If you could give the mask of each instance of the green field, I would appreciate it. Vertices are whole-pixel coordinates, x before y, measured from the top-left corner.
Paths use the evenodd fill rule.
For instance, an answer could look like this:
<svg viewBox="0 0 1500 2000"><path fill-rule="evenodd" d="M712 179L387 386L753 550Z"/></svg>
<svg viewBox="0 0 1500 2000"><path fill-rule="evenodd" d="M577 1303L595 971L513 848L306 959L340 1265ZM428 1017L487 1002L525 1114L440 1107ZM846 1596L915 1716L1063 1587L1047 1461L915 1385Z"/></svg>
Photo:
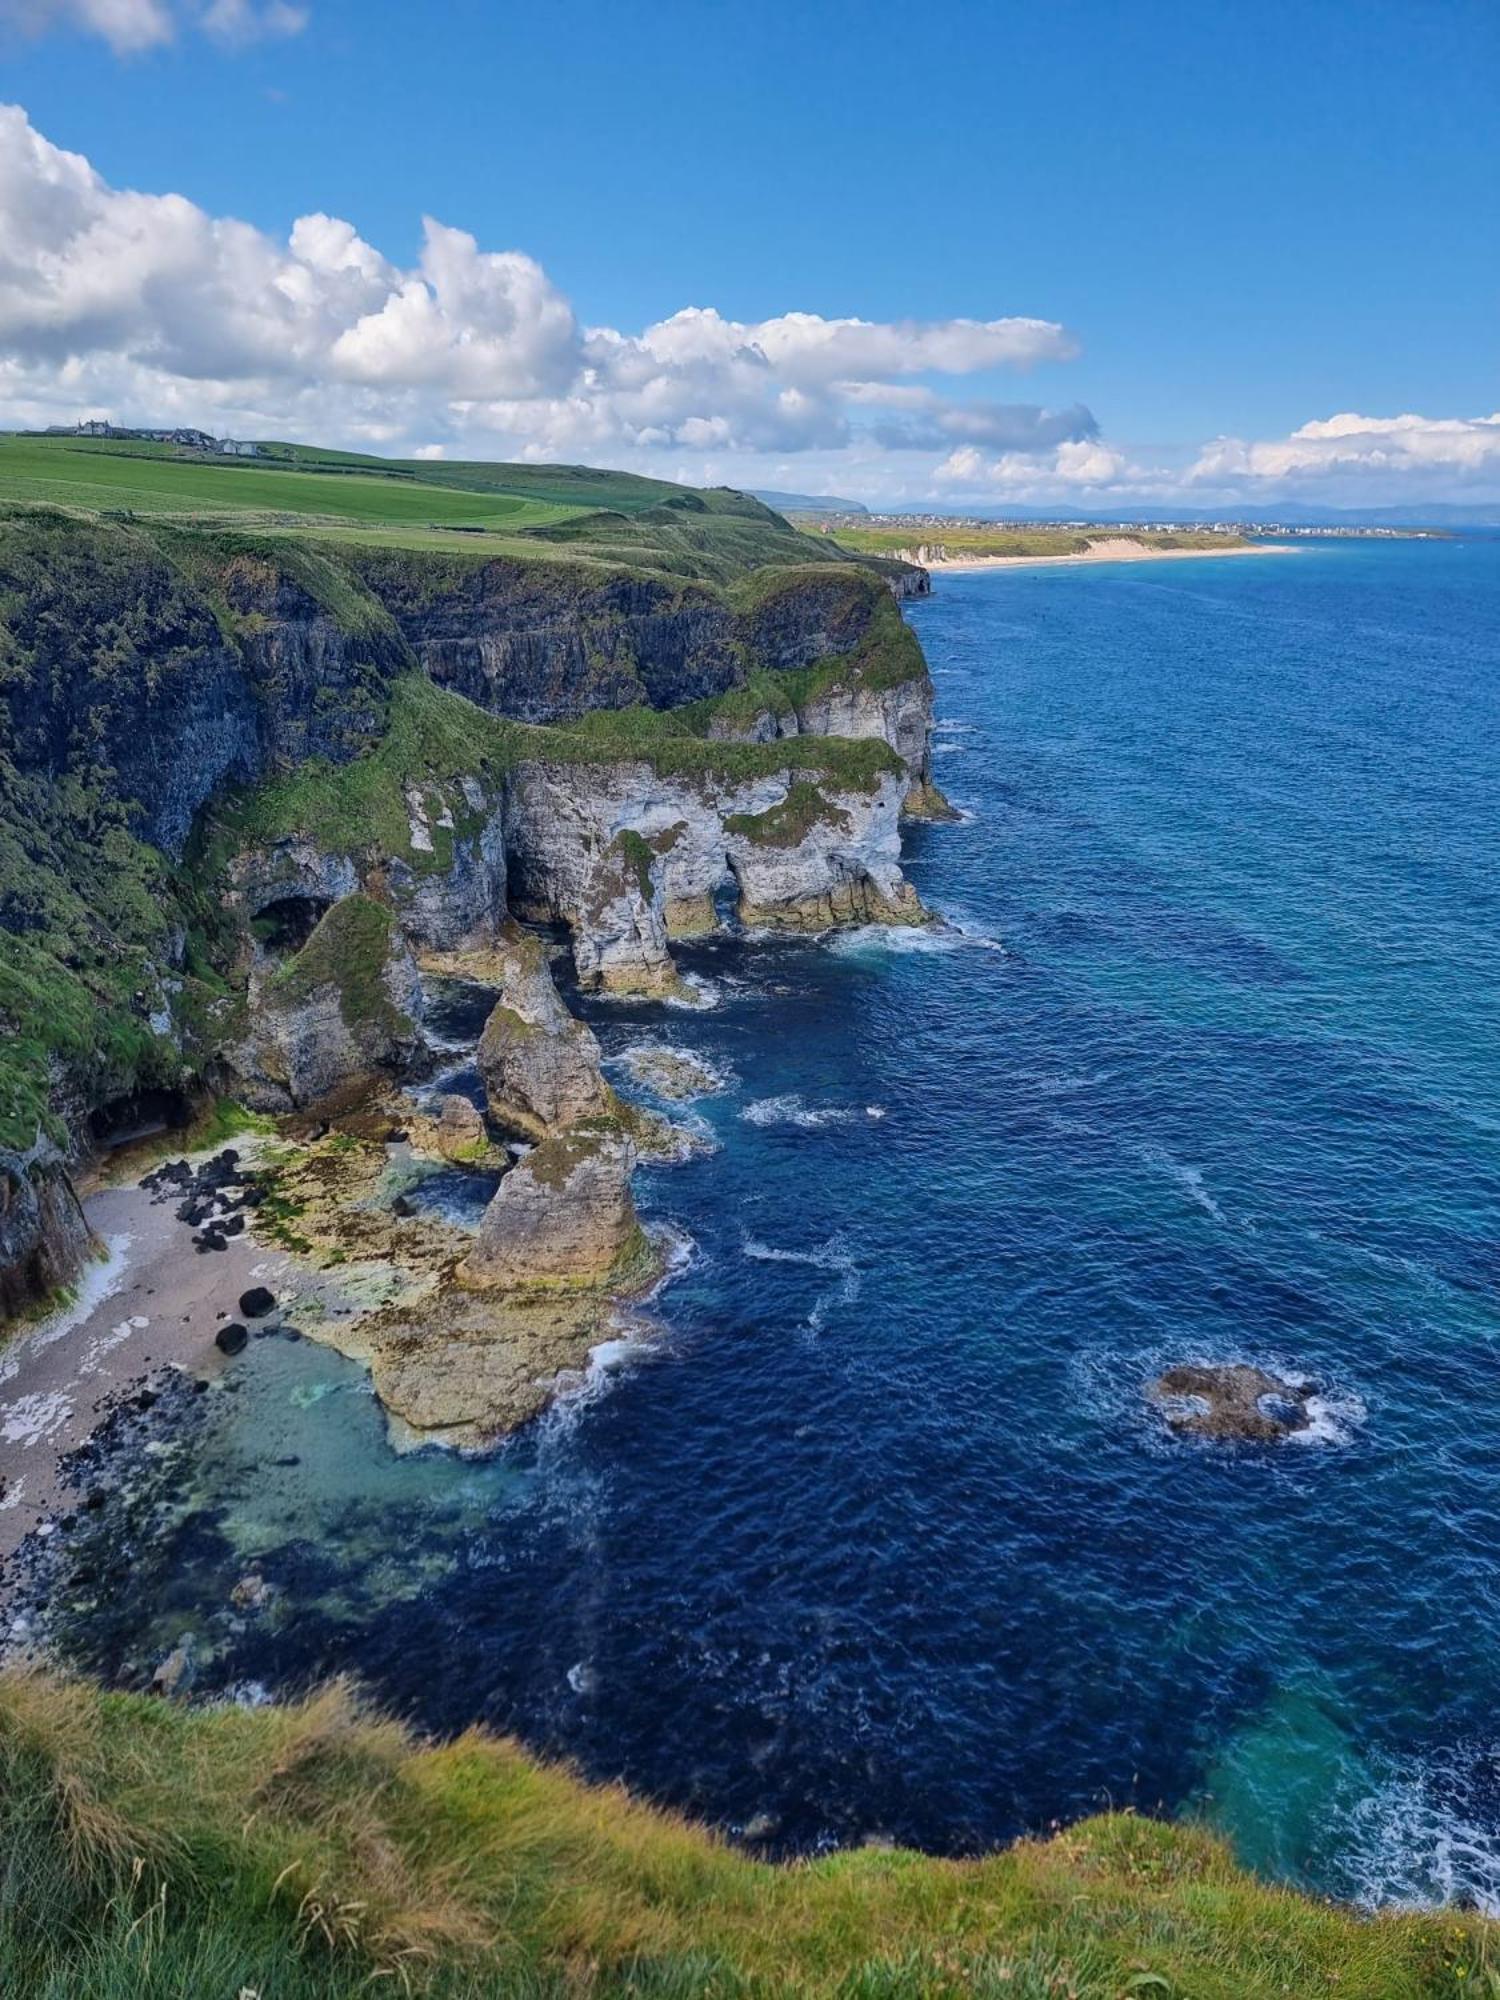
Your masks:
<svg viewBox="0 0 1500 2000"><path fill-rule="evenodd" d="M214 457L188 449L132 440L0 434L0 504L55 507L82 514L125 516L206 529L233 528L366 545L546 559L555 552L594 563L725 583L760 565L836 561L846 554L823 538L805 536L759 502L730 488L693 489L621 472L574 466L386 459L271 442L256 460Z"/></svg>
<svg viewBox="0 0 1500 2000"><path fill-rule="evenodd" d="M106 440L54 439L11 436L0 438L0 498L92 511L112 510L240 521L249 516L266 525L283 516L309 523L378 527L505 531L557 522L581 511L578 506L496 490L472 490L456 483L431 483L408 470L377 473L353 469L301 470L294 461L263 466L253 461L173 453L172 448Z"/></svg>

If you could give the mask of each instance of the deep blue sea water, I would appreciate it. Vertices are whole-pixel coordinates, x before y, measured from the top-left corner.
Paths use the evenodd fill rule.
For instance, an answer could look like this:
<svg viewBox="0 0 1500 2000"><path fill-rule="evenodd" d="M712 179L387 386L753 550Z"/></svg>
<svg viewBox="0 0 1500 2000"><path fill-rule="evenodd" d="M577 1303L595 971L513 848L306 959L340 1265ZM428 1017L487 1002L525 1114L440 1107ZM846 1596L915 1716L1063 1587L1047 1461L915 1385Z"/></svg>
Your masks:
<svg viewBox="0 0 1500 2000"><path fill-rule="evenodd" d="M1500 1906L1500 543L1319 544L1282 556L945 577L913 614L940 692L939 778L970 818L911 836L912 879L957 933L704 946L689 958L720 999L707 1013L594 1006L607 1051L654 1039L705 1055L729 1086L693 1109L720 1142L711 1158L641 1174L642 1205L692 1238L692 1262L655 1304L656 1331L488 1463L392 1456L360 1372L311 1344L253 1343L231 1395L197 1398L196 1430L149 1473L170 1511L125 1594L79 1621L72 1641L91 1663L119 1670L186 1626L222 1648L204 1683L277 1685L348 1667L397 1707L439 1730L481 1719L783 1852L878 1837L969 1852L1110 1803L1208 1815L1262 1868L1371 1901L1468 1893ZM1263 1449L1179 1442L1166 1433L1142 1389L1167 1363L1243 1359L1317 1377L1323 1392L1313 1437ZM253 1554L298 1614L224 1630L228 1589Z"/></svg>

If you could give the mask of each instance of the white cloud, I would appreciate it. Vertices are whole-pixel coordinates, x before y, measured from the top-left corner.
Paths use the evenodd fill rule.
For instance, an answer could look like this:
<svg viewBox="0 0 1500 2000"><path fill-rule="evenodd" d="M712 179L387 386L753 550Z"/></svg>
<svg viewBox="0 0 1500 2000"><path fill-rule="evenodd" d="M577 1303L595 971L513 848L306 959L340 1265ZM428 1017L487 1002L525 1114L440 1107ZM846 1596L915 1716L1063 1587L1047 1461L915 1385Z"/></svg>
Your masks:
<svg viewBox="0 0 1500 2000"><path fill-rule="evenodd" d="M1500 480L1500 413L1468 419L1431 419L1412 414L1383 418L1344 413L1306 423L1281 440L1253 442L1226 436L1206 445L1188 474L1193 481L1206 484L1277 485L1299 490L1320 486L1378 482L1383 487L1428 487L1437 480L1449 485L1489 477Z"/></svg>
<svg viewBox="0 0 1500 2000"><path fill-rule="evenodd" d="M114 189L82 157L49 144L16 106L0 108L0 416L30 424L104 412L123 422L177 419L254 433L460 447L534 457L799 453L856 449L874 436L869 417L884 412L887 444L914 450L974 437L1021 448L1094 434L1088 411L945 401L929 379L1067 357L1076 345L1062 327L1032 317L881 323L792 312L757 322L730 321L711 308L688 307L636 333L583 325L539 263L520 252L483 250L472 235L427 218L417 265L398 267L342 220L318 213L298 218L284 241L234 219L213 217L184 197ZM221 0L209 11L225 29L248 10Z"/></svg>
<svg viewBox="0 0 1500 2000"><path fill-rule="evenodd" d="M1130 466L1123 455L1091 437L1059 441L1050 451L1007 452L990 461L976 445L965 445L952 452L936 469L933 477L939 489L1016 500L1044 500L1110 490L1127 483L1137 487L1148 475Z"/></svg>
<svg viewBox="0 0 1500 2000"><path fill-rule="evenodd" d="M257 41L295 36L308 25L308 9L289 0L0 0L0 27L10 27L32 37L58 27L101 37L120 56L136 55L174 41L183 27L197 30L226 47L241 47Z"/></svg>

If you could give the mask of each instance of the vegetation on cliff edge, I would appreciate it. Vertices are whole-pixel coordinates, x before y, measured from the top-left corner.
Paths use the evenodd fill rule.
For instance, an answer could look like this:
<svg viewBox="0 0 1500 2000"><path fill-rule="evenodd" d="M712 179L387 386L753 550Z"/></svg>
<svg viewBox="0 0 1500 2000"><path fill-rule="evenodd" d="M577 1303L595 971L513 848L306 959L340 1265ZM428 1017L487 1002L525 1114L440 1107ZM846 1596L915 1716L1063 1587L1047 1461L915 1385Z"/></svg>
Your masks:
<svg viewBox="0 0 1500 2000"><path fill-rule="evenodd" d="M1257 1881L1203 1830L1112 1814L975 1861L951 1862L873 1847L781 1867L760 1863L616 1788L595 1788L477 1731L444 1746L418 1745L397 1724L368 1717L337 1687L288 1707L196 1709L16 1671L0 1679L0 1990L38 2000L190 2000L250 1993L269 2000L336 2000L383 1989L452 2000L771 2000L774 1995L859 2000L1303 2000L1448 2000L1500 1992L1495 1926L1458 1911L1368 1917Z"/></svg>

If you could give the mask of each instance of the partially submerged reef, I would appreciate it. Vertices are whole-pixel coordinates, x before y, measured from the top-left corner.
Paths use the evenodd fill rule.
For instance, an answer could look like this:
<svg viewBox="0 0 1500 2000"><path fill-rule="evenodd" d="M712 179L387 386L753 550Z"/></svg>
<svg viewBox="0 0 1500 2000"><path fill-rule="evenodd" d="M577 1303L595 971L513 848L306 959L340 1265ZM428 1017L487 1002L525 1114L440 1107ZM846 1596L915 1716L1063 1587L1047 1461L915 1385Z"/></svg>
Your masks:
<svg viewBox="0 0 1500 2000"><path fill-rule="evenodd" d="M606 1327L610 1300L650 1283L657 1263L629 1198L636 1153L663 1145L660 1124L622 1105L602 1075L597 1041L560 998L539 929L565 935L581 989L689 1001L672 942L724 926L788 929L930 920L900 868L900 820L948 812L931 779L932 683L896 599L926 586L919 570L838 559L747 514L754 564L722 555L685 577L676 526L656 570L644 528L631 565L568 545L520 557L360 547L310 537L16 509L0 514L0 1308L10 1319L73 1282L92 1247L72 1176L118 1134L228 1096L279 1121L258 1221L305 1257L371 1280L328 1337L367 1361L386 1409L414 1435L480 1443L535 1411ZM494 1003L477 1052L486 1103L410 1094L440 1063L426 1017L431 982L456 975L490 988ZM476 1236L414 1213L399 1181L425 1161L456 1161L498 1176Z"/></svg>

